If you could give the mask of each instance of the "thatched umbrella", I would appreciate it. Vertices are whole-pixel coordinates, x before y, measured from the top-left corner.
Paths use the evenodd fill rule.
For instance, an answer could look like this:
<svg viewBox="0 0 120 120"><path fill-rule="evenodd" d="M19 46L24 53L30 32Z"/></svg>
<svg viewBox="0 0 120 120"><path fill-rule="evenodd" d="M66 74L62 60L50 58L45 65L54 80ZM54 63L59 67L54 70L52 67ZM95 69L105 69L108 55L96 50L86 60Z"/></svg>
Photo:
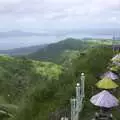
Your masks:
<svg viewBox="0 0 120 120"><path fill-rule="evenodd" d="M119 62L117 61L113 61L112 64L120 67L120 60Z"/></svg>
<svg viewBox="0 0 120 120"><path fill-rule="evenodd" d="M103 91L93 96L90 100L90 102L96 106L100 107L103 108L101 107L106 108L110 108L115 107L119 105L119 100L106 90L103 90Z"/></svg>
<svg viewBox="0 0 120 120"><path fill-rule="evenodd" d="M120 67L116 65L113 65L113 66L109 68L109 70L114 72L118 73L118 72L120 69Z"/></svg>
<svg viewBox="0 0 120 120"><path fill-rule="evenodd" d="M120 53L116 55L110 60L113 61L120 61Z"/></svg>
<svg viewBox="0 0 120 120"><path fill-rule="evenodd" d="M103 79L105 77L109 78L113 80L115 80L119 78L118 75L117 75L114 73L110 71L109 71L105 73L100 77Z"/></svg>
<svg viewBox="0 0 120 120"><path fill-rule="evenodd" d="M104 77L103 79L98 82L97 82L96 86L99 88L106 89L114 89L118 87L118 85L113 81L111 81L113 80L107 77Z"/></svg>

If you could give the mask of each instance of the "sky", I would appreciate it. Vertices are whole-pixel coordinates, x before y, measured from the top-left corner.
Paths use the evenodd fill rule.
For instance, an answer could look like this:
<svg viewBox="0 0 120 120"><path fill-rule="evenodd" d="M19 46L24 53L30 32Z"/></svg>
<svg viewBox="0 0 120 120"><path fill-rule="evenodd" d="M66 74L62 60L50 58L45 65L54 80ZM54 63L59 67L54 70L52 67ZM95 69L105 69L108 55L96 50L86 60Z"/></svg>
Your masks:
<svg viewBox="0 0 120 120"><path fill-rule="evenodd" d="M101 25L105 27L120 27L120 0L0 0L0 31L5 31L13 29L19 29L27 31L37 31L42 32L47 31L51 31L51 29L56 30L63 29L82 28L101 27Z"/></svg>
<svg viewBox="0 0 120 120"><path fill-rule="evenodd" d="M71 30L74 31L77 29L85 29L106 28L120 28L120 0L0 0L0 32L4 32L14 30L19 30L31 32L36 32L43 33L47 32L54 33L57 31L67 31Z"/></svg>

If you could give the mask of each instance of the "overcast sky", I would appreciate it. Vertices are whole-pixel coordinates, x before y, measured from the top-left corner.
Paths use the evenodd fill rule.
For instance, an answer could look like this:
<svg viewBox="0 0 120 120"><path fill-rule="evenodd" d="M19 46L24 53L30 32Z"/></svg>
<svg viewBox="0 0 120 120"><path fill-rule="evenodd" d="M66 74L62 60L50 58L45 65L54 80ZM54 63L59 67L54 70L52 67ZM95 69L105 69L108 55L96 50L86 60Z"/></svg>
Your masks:
<svg viewBox="0 0 120 120"><path fill-rule="evenodd" d="M21 29L27 31L41 31L41 32L53 30L66 29L83 28L100 27L120 27L120 0L0 0L0 31L4 31L14 29Z"/></svg>
<svg viewBox="0 0 120 120"><path fill-rule="evenodd" d="M38 32L53 32L59 30L65 31L70 30L81 29L86 28L84 29L93 28L119 28L120 26L120 0L0 0L0 31L21 30L25 31Z"/></svg>

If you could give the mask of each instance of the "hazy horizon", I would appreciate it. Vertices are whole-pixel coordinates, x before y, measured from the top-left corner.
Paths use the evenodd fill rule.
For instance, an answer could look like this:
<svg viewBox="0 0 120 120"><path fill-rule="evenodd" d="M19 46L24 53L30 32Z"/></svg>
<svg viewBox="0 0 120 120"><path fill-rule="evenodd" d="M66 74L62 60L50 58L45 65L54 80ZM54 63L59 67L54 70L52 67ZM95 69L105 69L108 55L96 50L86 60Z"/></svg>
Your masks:
<svg viewBox="0 0 120 120"><path fill-rule="evenodd" d="M92 38L96 38L111 39L112 37L112 35L88 35L83 34L79 35L68 35L60 37L53 36L45 37L46 36L42 37L38 36L28 37L12 37L4 38L0 38L0 50L7 50L17 48L27 47L31 46L40 45L54 43L62 40L68 38L72 37L73 38L78 38L80 39L88 37Z"/></svg>

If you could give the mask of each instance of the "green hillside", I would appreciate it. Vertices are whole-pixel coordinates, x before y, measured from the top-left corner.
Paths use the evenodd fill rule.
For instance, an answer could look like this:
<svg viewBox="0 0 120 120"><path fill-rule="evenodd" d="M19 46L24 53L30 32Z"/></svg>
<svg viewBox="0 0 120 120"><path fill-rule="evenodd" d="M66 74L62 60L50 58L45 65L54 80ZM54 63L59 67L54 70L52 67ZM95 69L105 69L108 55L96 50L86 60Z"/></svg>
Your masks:
<svg viewBox="0 0 120 120"><path fill-rule="evenodd" d="M41 84L47 82L45 81L57 80L59 79L59 75L60 75L62 71L62 67L53 63L47 62L42 62L38 61L30 60L23 58L19 59L11 57L5 56L0 56L0 96L3 96L8 102L9 103L14 103L16 104L18 100L19 100L23 97L25 92L30 88L35 85L39 83Z"/></svg>
<svg viewBox="0 0 120 120"><path fill-rule="evenodd" d="M105 72L110 60L113 55L112 49L102 45L103 46L97 46L93 48L91 47L84 50L79 50L81 51L75 49L71 50L65 49L58 57L60 61L61 65L59 65L49 62L44 62L32 60L24 58L17 58L5 56L0 56L0 106L3 106L15 117L8 120L48 120L55 119L59 119L62 113L63 115L66 109L68 116L70 113L70 98L75 96L75 90L76 82L78 82L80 77L80 73L83 72L86 74L85 89L86 98L85 99L84 109L80 115L80 118L84 120L88 120L92 118L95 110L98 110L92 105L91 105L89 100L93 93L97 92L94 84L99 80L98 77L101 73ZM119 111L114 110L113 113L118 120L120 119L119 115ZM91 91L93 87L94 91Z"/></svg>
<svg viewBox="0 0 120 120"><path fill-rule="evenodd" d="M59 60L64 51L69 50L76 50L80 51L78 50L84 50L82 49L88 48L88 44L83 42L84 41L82 41L78 39L69 38L67 39L66 39L57 43L50 44L46 47L45 47L42 49L41 49L34 53L28 55L28 59L29 58L37 60L50 61L51 61L55 62L60 63L60 60Z"/></svg>
<svg viewBox="0 0 120 120"><path fill-rule="evenodd" d="M89 52L83 56L79 55L76 59L74 59L68 68L69 69L66 69L60 77L58 81L55 81L49 82L41 88L39 85L35 86L35 89L30 91L29 94L25 99L25 100L21 105L18 111L18 113L15 120L28 120L26 119L33 120L39 120L39 119L43 120L47 120L51 118L52 116L52 119L56 119L55 116L57 113L57 119L59 119L61 112L65 111L63 110L65 109L69 109L70 101L69 101L71 97L75 95L75 85L78 80L79 80L80 74L82 72L84 72L86 75L86 80L85 85L86 83L86 87L85 92L86 90L85 106L83 111L81 115L81 119L85 120L89 120L92 116L93 118L93 114L96 109L93 105L90 104L89 99L92 95L91 87L92 88L96 82L99 74L106 71L106 68L111 57L113 56L112 49L104 47L98 47L100 48L95 48L89 49ZM119 120L119 113L117 112L114 113ZM70 110L67 111L70 112Z"/></svg>
<svg viewBox="0 0 120 120"><path fill-rule="evenodd" d="M28 55L27 57L31 59L38 60L47 61L51 61L57 63L62 63L62 62L65 57L63 56L66 51L70 51L66 53L70 53L71 52L72 54L71 55L69 54L71 58L71 56L76 52L73 51L75 51L79 52L87 49L93 47L101 45L111 45L112 43L112 41L111 40L97 39L93 40L95 39L89 40L90 39L85 40L70 38L68 38L66 39L56 43L50 44L47 46L33 53Z"/></svg>

